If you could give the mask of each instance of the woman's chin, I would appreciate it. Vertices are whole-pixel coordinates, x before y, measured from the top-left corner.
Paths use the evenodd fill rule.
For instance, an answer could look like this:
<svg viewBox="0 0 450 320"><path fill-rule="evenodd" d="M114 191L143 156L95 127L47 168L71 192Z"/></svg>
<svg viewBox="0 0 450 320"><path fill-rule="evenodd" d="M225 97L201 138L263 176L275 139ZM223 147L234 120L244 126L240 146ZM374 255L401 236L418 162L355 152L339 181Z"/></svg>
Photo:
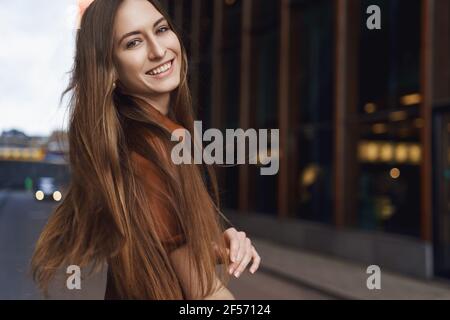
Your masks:
<svg viewBox="0 0 450 320"><path fill-rule="evenodd" d="M179 81L170 81L169 83L165 83L157 86L151 85L148 86L150 90L151 91L157 94L162 94L169 93L173 91L179 87Z"/></svg>

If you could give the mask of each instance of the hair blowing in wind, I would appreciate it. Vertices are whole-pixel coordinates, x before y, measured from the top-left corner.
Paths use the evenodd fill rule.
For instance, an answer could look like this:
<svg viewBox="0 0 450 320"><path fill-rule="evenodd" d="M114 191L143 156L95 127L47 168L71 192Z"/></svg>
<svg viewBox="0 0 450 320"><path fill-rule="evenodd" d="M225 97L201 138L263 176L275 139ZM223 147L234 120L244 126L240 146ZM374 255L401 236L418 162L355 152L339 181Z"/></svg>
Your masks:
<svg viewBox="0 0 450 320"><path fill-rule="evenodd" d="M169 204L168 211L179 225L189 250L193 254L187 263L200 280L200 286L203 297L211 293L218 259L228 265L220 217L216 209L218 202L217 184L211 168L205 170L211 177L211 197L203 173L203 168L196 165L174 165L169 159L173 144L170 140L170 133L156 121L145 105L121 92L120 88L112 86L116 76L113 58L113 27L116 13L123 0L96 0L85 10L76 38L76 52L69 85L62 95L70 93L68 138L70 147L69 162L72 178L65 197L52 213L37 242L31 265L34 279L45 292L57 269L73 264L84 266L92 264L99 268L107 262L120 296L129 299L184 299L184 294L163 244L164 227L155 218L157 209L145 196L147 192L137 178L130 155L133 149L151 162L167 187L152 186L152 191ZM188 65L185 50L182 46L183 60L179 87L171 93L169 117L193 133L194 116L187 80ZM173 29L169 17L157 1L149 1L164 15ZM212 243L217 244L220 250L214 250Z"/></svg>

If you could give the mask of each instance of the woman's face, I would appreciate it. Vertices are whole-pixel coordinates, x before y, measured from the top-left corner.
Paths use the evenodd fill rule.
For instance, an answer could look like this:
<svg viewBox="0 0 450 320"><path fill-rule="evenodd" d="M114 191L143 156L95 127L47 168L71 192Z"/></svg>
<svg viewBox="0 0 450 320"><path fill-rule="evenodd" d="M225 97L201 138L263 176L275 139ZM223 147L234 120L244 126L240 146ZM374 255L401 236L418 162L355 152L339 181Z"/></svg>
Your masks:
<svg viewBox="0 0 450 320"><path fill-rule="evenodd" d="M178 87L180 82L181 64L182 59L180 42L161 13L147 0L126 0L119 6L114 25L114 62L121 86L127 93L146 96L151 98L170 93Z"/></svg>

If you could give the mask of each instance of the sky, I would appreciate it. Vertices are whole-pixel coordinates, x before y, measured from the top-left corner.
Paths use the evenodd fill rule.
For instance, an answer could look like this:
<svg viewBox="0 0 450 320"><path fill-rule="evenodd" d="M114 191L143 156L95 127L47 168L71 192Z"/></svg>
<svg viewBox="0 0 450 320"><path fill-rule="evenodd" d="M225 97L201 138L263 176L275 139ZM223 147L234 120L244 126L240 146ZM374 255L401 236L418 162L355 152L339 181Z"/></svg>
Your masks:
<svg viewBox="0 0 450 320"><path fill-rule="evenodd" d="M16 129L22 131L31 136L43 136L48 135L54 130L59 130L67 128L67 96L59 106L59 100L62 92L68 84L70 71L73 63L76 28L76 22L78 9L76 0L0 0L0 133L4 130Z"/></svg>

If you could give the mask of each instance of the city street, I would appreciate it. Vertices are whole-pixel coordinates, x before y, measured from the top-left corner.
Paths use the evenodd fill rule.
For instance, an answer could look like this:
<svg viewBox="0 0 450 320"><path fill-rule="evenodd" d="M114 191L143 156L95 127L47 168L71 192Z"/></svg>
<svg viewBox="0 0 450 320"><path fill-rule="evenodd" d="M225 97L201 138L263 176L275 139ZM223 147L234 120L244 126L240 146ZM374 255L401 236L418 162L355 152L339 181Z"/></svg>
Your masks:
<svg viewBox="0 0 450 320"><path fill-rule="evenodd" d="M0 299L39 299L43 298L34 285L29 274L29 262L35 242L48 216L55 204L54 202L39 202L34 199L32 193L17 191L0 191ZM261 268L256 274L245 273L238 279L231 280L229 287L237 299L330 299L331 297L320 291L279 277ZM103 274L92 277L89 281L83 280L83 286L81 290L68 290L62 286L55 290L51 290L51 298L58 299L102 299L105 288L105 279Z"/></svg>
<svg viewBox="0 0 450 320"><path fill-rule="evenodd" d="M226 285L237 300L450 300L450 36L450 0L325 1L305 0L196 0L124 1L64 0L60 1L2 1L4 33L0 45L0 87L0 232L0 300L104 300L107 283L107 260L115 266L116 291L133 291L133 297L168 297L145 291L170 291L170 286L186 285L184 273L191 275L189 256L180 258L180 264L162 253L164 243L154 243L158 233L175 236L181 219L190 244L210 245L217 236L206 211L213 205L239 233L239 239L253 246L262 260L256 275L245 270L237 280L233 275ZM52 280L47 272L37 273L40 281L51 280L45 295L32 279L30 263L38 237L70 186L75 196L67 209L78 213L73 221L63 215L54 225L63 238L52 232L39 251L39 268L55 271ZM182 214L176 219L168 215L146 221L159 207ZM120 267L108 257L120 253ZM200 258L203 250L188 250ZM137 199L148 198L146 203L132 203ZM87 265L92 257L98 268ZM170 237L168 246L179 239ZM228 271L221 264L216 271ZM30 56L24 45L34 50Z"/></svg>

